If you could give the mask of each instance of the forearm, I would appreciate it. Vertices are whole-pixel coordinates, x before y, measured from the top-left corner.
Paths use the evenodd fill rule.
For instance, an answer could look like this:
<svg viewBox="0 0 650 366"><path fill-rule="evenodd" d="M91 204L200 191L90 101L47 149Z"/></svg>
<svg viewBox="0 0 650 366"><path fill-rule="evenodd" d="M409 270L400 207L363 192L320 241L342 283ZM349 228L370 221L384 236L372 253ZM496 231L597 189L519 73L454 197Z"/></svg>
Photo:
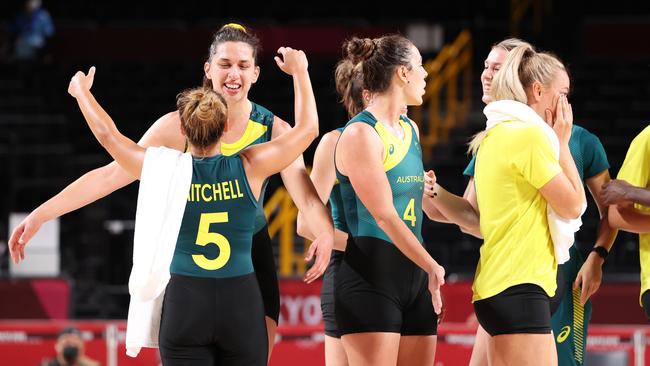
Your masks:
<svg viewBox="0 0 650 366"><path fill-rule="evenodd" d="M433 198L427 195L423 195L422 203L422 207L423 211L427 216L431 220L442 223L453 223L447 219L433 203Z"/></svg>
<svg viewBox="0 0 650 366"><path fill-rule="evenodd" d="M569 195L568 199L570 199L571 203L581 210L586 200L586 198L583 183L580 178L576 165L569 149L568 144L561 144L560 151L560 157L559 162L563 172L568 179L573 189L573 194Z"/></svg>
<svg viewBox="0 0 650 366"><path fill-rule="evenodd" d="M76 97L80 109L90 129L101 145L108 149L107 145L114 139L116 139L119 133L112 119L99 104L89 90L86 90Z"/></svg>
<svg viewBox="0 0 650 366"><path fill-rule="evenodd" d="M596 241L594 246L601 246L610 251L612 247L618 233L618 229L611 227L609 223L608 214L606 209L604 214L601 218L599 222Z"/></svg>
<svg viewBox="0 0 650 366"><path fill-rule="evenodd" d="M318 119L316 103L308 71L306 69L293 75L295 115L295 128L305 129L308 133L309 137L313 135L312 139L318 136Z"/></svg>
<svg viewBox="0 0 650 366"><path fill-rule="evenodd" d="M650 215L637 210L630 206L610 205L609 208L609 212L608 221L610 226L633 233L650 233Z"/></svg>
<svg viewBox="0 0 650 366"><path fill-rule="evenodd" d="M116 163L113 162L105 166L93 170L83 175L47 201L34 210L33 214L38 217L40 222L46 222L87 205L125 186L135 180Z"/></svg>
<svg viewBox="0 0 650 366"><path fill-rule="evenodd" d="M650 190L638 187L633 187L628 194L629 200L635 203L640 204L646 206L650 206Z"/></svg>
<svg viewBox="0 0 650 366"><path fill-rule="evenodd" d="M404 255L421 268L428 274L432 273L437 263L429 254L413 233L409 229L396 213L388 213L375 218L379 227L382 229L395 245Z"/></svg>
<svg viewBox="0 0 650 366"><path fill-rule="evenodd" d="M473 235L475 235L477 232L480 238L480 218L478 213L474 209L467 199L460 197L449 192L436 183L434 190L436 194L435 198L431 198L432 202L441 213L451 222L456 224Z"/></svg>

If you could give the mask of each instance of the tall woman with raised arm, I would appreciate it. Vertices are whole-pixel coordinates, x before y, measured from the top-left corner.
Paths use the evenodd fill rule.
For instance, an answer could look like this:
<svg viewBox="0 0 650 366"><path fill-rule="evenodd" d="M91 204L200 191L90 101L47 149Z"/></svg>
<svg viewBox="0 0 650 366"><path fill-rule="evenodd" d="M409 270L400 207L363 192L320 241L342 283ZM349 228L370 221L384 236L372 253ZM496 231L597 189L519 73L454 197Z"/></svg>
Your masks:
<svg viewBox="0 0 650 366"><path fill-rule="evenodd" d="M260 71L257 60L260 41L251 30L237 24L225 24L214 36L204 68L206 86L221 94L227 102L229 128L222 135L222 150L224 155L233 155L252 144L265 142L278 137L290 130L290 125L262 106L248 99L249 90L257 81ZM9 243L15 261L21 256L22 249L36 233L43 223L89 204L134 181L134 177L114 162L86 173L55 196L35 209L12 233ZM273 347L280 308L279 291L275 261L262 206L257 213L252 253L254 265L264 300L269 342L269 347ZM308 223L315 233L327 235L332 229L329 213L318 197L305 169L303 160L301 156L281 172L283 182L300 210L306 213L309 218ZM138 143L142 147L163 146L182 151L187 149L186 138L180 133L181 122L179 112L173 111L161 117L151 126ZM330 243L323 242L323 247L317 249L316 261L313 267L319 273L324 272L329 260ZM300 106L301 100L296 96L296 108Z"/></svg>
<svg viewBox="0 0 650 366"><path fill-rule="evenodd" d="M297 99L301 100L296 126L278 139L265 143L251 145L235 155L227 156L222 153L221 136L228 127L225 99L212 90L205 88L191 89L178 95L177 104L181 120L181 131L187 138L191 156L175 151L171 153L191 162L191 183L180 192L185 205L183 215L179 217L177 236L169 266L171 276L164 292L159 338L162 362L167 365L266 365L268 355L263 303L251 257L251 250L254 233L254 220L266 179L292 163L309 145L318 134L316 106L307 71L307 61L304 52L281 47L276 60L281 69L295 78ZM121 134L109 116L90 93L94 75L92 68L88 76L78 72L70 82L69 93L76 98L89 126L100 143L123 168L135 177L143 179L138 206L139 211L144 209L143 187L154 187L147 179L152 179L152 170L167 171L170 167L153 164L150 152ZM176 180L161 180L156 184L173 186L180 183ZM137 270L134 265L131 283ZM163 226L152 232L164 231ZM153 223L136 223L147 226Z"/></svg>

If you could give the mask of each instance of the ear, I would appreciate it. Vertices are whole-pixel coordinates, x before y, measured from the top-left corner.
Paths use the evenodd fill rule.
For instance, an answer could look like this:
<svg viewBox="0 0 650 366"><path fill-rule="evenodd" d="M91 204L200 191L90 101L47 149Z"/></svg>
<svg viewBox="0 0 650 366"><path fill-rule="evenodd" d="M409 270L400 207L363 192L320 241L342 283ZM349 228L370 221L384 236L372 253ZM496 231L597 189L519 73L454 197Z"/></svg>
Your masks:
<svg viewBox="0 0 650 366"><path fill-rule="evenodd" d="M542 84L538 81L534 81L531 88L532 88L532 92L530 97L534 98L533 99L532 101L529 101L529 104L533 104L531 102L535 103L540 101L542 96L542 93L544 88Z"/></svg>
<svg viewBox="0 0 650 366"><path fill-rule="evenodd" d="M229 123L227 117L224 124L224 128L223 131L224 133L228 131L229 129Z"/></svg>
<svg viewBox="0 0 650 366"><path fill-rule="evenodd" d="M261 71L259 66L255 66L254 71L254 75L252 81L253 84L257 82L259 76Z"/></svg>
<svg viewBox="0 0 650 366"><path fill-rule="evenodd" d="M209 73L210 69L210 64L209 62L205 62L203 68L204 68L204 72L205 76L207 79L211 79L211 77Z"/></svg>
<svg viewBox="0 0 650 366"><path fill-rule="evenodd" d="M409 83L408 82L407 76L408 72L408 68L406 66L402 65L400 65L400 66L396 68L396 74L399 80L400 80L405 84Z"/></svg>

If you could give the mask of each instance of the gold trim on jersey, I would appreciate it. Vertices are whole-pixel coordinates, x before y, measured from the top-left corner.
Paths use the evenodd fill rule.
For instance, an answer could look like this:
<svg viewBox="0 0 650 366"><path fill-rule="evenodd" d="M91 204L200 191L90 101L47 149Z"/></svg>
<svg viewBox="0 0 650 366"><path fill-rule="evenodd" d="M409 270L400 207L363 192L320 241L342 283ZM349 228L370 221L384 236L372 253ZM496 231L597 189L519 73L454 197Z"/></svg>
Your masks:
<svg viewBox="0 0 650 366"><path fill-rule="evenodd" d="M221 143L221 153L226 156L230 156L238 153L267 132L268 126L262 124L253 120L249 119L247 125L246 129L240 139L233 143Z"/></svg>
<svg viewBox="0 0 650 366"><path fill-rule="evenodd" d="M398 165L406 156L410 148L413 136L413 132L409 123L400 118L399 123L404 132L404 138L401 139L389 132L382 124L378 122L375 124L375 128L384 146L384 152L383 165L386 172Z"/></svg>

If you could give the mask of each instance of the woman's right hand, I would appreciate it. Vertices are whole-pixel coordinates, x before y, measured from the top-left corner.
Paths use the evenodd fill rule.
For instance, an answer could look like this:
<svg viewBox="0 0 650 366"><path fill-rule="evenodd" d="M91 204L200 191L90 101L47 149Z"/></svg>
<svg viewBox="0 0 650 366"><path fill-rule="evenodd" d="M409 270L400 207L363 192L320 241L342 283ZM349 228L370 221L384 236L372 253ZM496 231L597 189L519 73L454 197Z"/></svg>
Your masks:
<svg viewBox="0 0 650 366"><path fill-rule="evenodd" d="M552 126L561 144L568 144L571 134L573 123L573 119L572 108L568 101L567 97L564 95L557 95L556 108L554 115L550 110L546 110L547 121L552 121Z"/></svg>
<svg viewBox="0 0 650 366"><path fill-rule="evenodd" d="M437 315L441 314L443 305L441 292L440 288L445 282L444 278L445 274L444 268L436 263L432 271L428 273L428 286L431 293L432 299L432 304Z"/></svg>
<svg viewBox="0 0 650 366"><path fill-rule="evenodd" d="M281 70L288 74L293 76L302 71L306 71L308 67L308 62L306 56L304 52L300 50L296 50L289 47L280 47L277 52L283 57L275 56L274 58Z"/></svg>
<svg viewBox="0 0 650 366"><path fill-rule="evenodd" d="M43 223L33 211L17 226L14 229L8 242L9 251L12 259L15 264L21 263L25 256L24 251L25 247L38 231Z"/></svg>
<svg viewBox="0 0 650 366"><path fill-rule="evenodd" d="M96 70L94 66L89 69L88 76L81 71L78 71L72 78L69 84L68 93L75 98L76 98L83 92L90 90L92 86L94 80L95 70Z"/></svg>

